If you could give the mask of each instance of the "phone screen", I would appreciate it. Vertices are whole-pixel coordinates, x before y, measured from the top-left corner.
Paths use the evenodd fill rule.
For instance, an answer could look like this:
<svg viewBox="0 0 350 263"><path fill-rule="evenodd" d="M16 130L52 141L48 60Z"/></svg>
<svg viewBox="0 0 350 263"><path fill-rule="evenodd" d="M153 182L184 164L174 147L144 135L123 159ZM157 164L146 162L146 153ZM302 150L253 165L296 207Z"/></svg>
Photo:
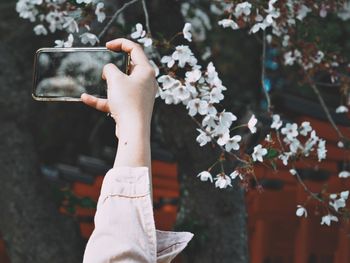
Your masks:
<svg viewBox="0 0 350 263"><path fill-rule="evenodd" d="M38 100L55 101L79 101L82 93L87 93L102 98L107 98L107 87L105 81L101 78L104 65L111 63L115 64L120 70L126 73L128 66L128 54L123 52L114 52L104 48L45 48L37 51L35 59L34 69L33 94L33 98Z"/></svg>

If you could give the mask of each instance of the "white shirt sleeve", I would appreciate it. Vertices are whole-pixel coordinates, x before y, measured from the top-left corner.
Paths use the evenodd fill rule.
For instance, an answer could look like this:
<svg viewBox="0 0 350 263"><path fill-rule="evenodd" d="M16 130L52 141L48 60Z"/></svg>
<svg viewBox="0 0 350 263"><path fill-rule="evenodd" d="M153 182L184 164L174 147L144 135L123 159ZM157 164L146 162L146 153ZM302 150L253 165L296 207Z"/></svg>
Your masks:
<svg viewBox="0 0 350 263"><path fill-rule="evenodd" d="M194 235L187 232L179 232L159 231L155 229L153 210L150 192L150 179L149 172L147 167L117 167L108 171L103 182L95 216L95 228L87 244L84 255L83 263L106 263L119 262L132 263L151 262L164 263L171 262L187 245Z"/></svg>

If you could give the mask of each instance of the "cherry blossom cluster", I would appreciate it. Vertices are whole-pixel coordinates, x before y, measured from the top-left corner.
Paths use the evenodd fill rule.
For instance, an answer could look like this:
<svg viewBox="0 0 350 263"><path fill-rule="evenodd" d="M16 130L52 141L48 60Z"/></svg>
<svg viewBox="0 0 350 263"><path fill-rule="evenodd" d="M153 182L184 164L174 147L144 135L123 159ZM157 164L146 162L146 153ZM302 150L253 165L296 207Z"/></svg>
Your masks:
<svg viewBox="0 0 350 263"><path fill-rule="evenodd" d="M280 142L281 148L285 150L277 157L282 161L284 165L288 165L289 158L299 158L300 156L309 157L313 151L317 156L318 161L326 160L326 141L318 137L316 133L312 128L309 122L305 121L299 126L295 123L286 123L283 127L283 123L278 113L272 116L273 122L272 120L271 128L280 133L285 138ZM272 137L267 137L266 141L270 142ZM283 144L284 144L287 148L286 150Z"/></svg>
<svg viewBox="0 0 350 263"><path fill-rule="evenodd" d="M340 66L345 65L347 72L349 69L349 62L345 61L336 54L328 54L324 51L319 49L317 42L308 42L298 37L296 27L301 23L305 23L305 19L309 16L313 17L317 16L321 19L326 18L334 14L344 21L350 19L350 5L348 1L334 1L330 0L320 1L298 1L288 0L284 1L270 0L266 3L256 3L249 1L240 2L232 1L213 2L211 5L211 12L223 19L218 21L218 25L235 30L247 28L249 33L253 34L258 32L265 31L267 43L275 47L277 46L281 52L281 57L282 63L287 66L297 65L301 67L306 74L318 72L327 72L330 76L332 83L339 82L337 71L339 71ZM348 111L347 106L341 105L337 108L336 113L343 113Z"/></svg>
<svg viewBox="0 0 350 263"><path fill-rule="evenodd" d="M72 47L74 40L74 35L78 35L82 44L87 44L94 45L100 41L95 34L91 33L90 25L91 21L91 16L95 17L97 21L101 23L105 20L106 16L104 12L104 4L102 1L94 0L78 0L74 1L58 0L18 0L16 6L16 10L22 18L26 19L35 24L34 29L33 29L36 35L46 35L60 31L66 32L68 36L66 40L55 40L56 47Z"/></svg>
<svg viewBox="0 0 350 263"><path fill-rule="evenodd" d="M339 193L334 193L328 194L328 195L325 201L328 200L328 204L330 208L331 209L327 209L326 214L322 216L320 224L330 226L332 222L338 222L339 220L339 215L341 215L349 211L346 208L346 202L348 199L349 195L349 191L347 190L348 191L343 191ZM297 205L296 214L299 218L304 216L306 218L308 215L307 209L303 206L301 205Z"/></svg>

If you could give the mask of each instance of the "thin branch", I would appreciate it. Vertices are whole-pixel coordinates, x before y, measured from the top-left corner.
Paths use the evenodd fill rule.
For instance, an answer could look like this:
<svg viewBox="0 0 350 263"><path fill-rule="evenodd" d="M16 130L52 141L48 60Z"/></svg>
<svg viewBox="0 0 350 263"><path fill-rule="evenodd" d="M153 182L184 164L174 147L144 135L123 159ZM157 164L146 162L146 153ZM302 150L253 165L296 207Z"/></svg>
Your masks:
<svg viewBox="0 0 350 263"><path fill-rule="evenodd" d="M121 8L116 11L110 20L103 29L98 36L99 39L101 39L112 24L117 18L126 8L139 1L140 0L132 0L124 4Z"/></svg>
<svg viewBox="0 0 350 263"><path fill-rule="evenodd" d="M146 5L146 1L144 0L142 0L142 4L144 12L146 24L146 26L148 33L151 36L152 35L150 26L149 15L148 10Z"/></svg>
<svg viewBox="0 0 350 263"><path fill-rule="evenodd" d="M318 82L313 82L317 85L328 87L338 87L342 85L339 83L332 83Z"/></svg>
<svg viewBox="0 0 350 263"><path fill-rule="evenodd" d="M307 76L308 80L309 83L312 89L315 93L316 94L321 105L325 113L327 118L338 135L341 140L345 139L345 137L339 129L336 124L328 109L326 104L321 94L316 85L309 76Z"/></svg>
<svg viewBox="0 0 350 263"><path fill-rule="evenodd" d="M266 32L264 31L263 30L262 48L262 59L261 66L262 64L261 75L261 81L263 90L266 98L267 104L267 110L270 114L271 112L271 100L269 95L265 84L266 72L265 68L266 54Z"/></svg>
<svg viewBox="0 0 350 263"><path fill-rule="evenodd" d="M301 178L299 174L293 165L293 168L296 172L295 176L297 180L302 186L303 187L305 192L306 192L315 199L322 203L324 203L324 200L317 195L317 194L313 192L309 189Z"/></svg>

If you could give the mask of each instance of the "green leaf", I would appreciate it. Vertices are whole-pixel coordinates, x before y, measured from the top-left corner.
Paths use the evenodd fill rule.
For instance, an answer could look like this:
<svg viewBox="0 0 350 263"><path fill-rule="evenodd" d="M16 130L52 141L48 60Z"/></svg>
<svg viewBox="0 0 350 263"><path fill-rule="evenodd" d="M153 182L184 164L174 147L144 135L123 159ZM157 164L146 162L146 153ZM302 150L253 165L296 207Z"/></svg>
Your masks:
<svg viewBox="0 0 350 263"><path fill-rule="evenodd" d="M268 151L268 153L263 157L266 159L272 159L277 157L278 156L278 152L277 150L273 148L269 148Z"/></svg>

